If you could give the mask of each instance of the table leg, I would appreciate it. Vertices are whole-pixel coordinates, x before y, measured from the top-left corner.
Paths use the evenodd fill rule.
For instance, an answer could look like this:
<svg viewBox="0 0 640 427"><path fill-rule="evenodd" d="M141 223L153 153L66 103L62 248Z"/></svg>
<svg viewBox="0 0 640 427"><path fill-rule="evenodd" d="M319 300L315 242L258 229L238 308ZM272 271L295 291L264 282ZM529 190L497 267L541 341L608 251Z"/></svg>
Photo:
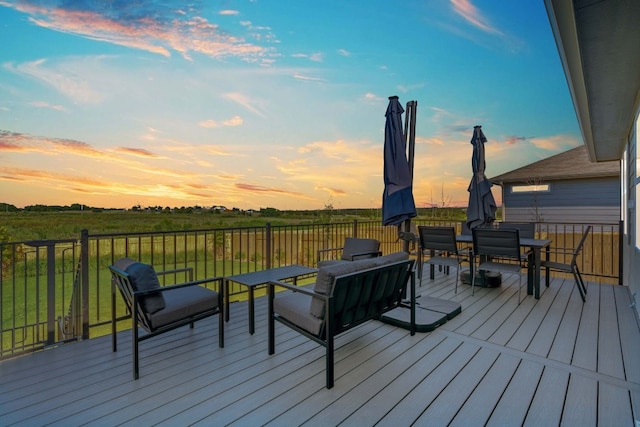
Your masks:
<svg viewBox="0 0 640 427"><path fill-rule="evenodd" d="M536 299L540 299L540 292L541 270L541 252L540 248L534 249L535 263L534 288L535 286L534 296Z"/></svg>
<svg viewBox="0 0 640 427"><path fill-rule="evenodd" d="M434 280L434 276L435 268L434 264L430 264L430 280ZM435 254L434 250L430 250L430 257L433 258Z"/></svg>
<svg viewBox="0 0 640 427"><path fill-rule="evenodd" d="M249 302L248 300L249 306L249 330L250 334L254 334L255 325L254 318L254 291L253 286L248 286Z"/></svg>
<svg viewBox="0 0 640 427"><path fill-rule="evenodd" d="M545 247L545 260L547 261L545 269L545 286L549 288L550 282L550 271L548 263L550 256L550 246Z"/></svg>
<svg viewBox="0 0 640 427"><path fill-rule="evenodd" d="M229 280L225 279L224 282L225 289L224 290L224 309L225 321L228 322L230 317L229 312L229 297L230 299L229 290Z"/></svg>

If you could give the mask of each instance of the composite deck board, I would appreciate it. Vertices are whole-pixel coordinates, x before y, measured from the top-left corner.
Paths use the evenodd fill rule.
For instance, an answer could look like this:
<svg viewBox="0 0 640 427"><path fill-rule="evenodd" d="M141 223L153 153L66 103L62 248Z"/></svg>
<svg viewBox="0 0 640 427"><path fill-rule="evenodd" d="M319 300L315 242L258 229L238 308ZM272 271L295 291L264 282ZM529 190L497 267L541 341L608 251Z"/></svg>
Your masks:
<svg viewBox="0 0 640 427"><path fill-rule="evenodd" d="M452 420L451 426L467 426L471 424L480 425L485 425L502 395L510 382L521 360L510 355L501 354L484 376L464 405Z"/></svg>
<svg viewBox="0 0 640 427"><path fill-rule="evenodd" d="M506 388L488 421L488 426L518 425L522 425L526 419L529 406L535 395L536 389L543 371L543 366L538 363L532 362L524 359L519 365L511 380Z"/></svg>
<svg viewBox="0 0 640 427"><path fill-rule="evenodd" d="M573 353L575 348L576 334L580 320L583 305L578 291L572 288L571 295L565 306L560 323L554 337L554 341L547 357L566 364L570 364L573 357ZM570 286L561 285L560 289L566 290ZM564 279L558 279L561 284Z"/></svg>
<svg viewBox="0 0 640 427"><path fill-rule="evenodd" d="M504 274L502 287L476 289L473 297L470 286L460 283L454 293L455 276L437 272L434 281L425 276L417 293L458 301L463 312L431 333L418 333L413 337L404 329L372 320L337 337L335 356L335 388L325 389L325 349L282 325L276 323L276 353L267 355L266 298L256 298L256 334L249 335L246 302L231 303L231 321L225 325L225 349L218 348L216 317L197 322L194 329L184 327L140 343L140 380L132 380L131 334L127 329L118 333L118 352L112 353L110 337L101 337L0 361L0 425L237 425L307 426L418 425L598 425L633 426L640 409L640 330L627 287L589 283L587 302L583 304L571 278L553 278L550 288L542 287L540 301L525 293L519 306L517 299L518 277Z"/></svg>
<svg viewBox="0 0 640 427"><path fill-rule="evenodd" d="M529 353L538 355L543 357L547 357L554 343L559 326L561 322L570 297L570 288L566 287L561 287L554 294L552 299L551 294L543 301L548 302L547 310L540 322L532 340L526 350ZM540 308L536 307L536 310L542 311Z"/></svg>
<svg viewBox="0 0 640 427"><path fill-rule="evenodd" d="M606 287L601 289L601 304L599 320L598 365L598 372L618 378L624 378L624 371L621 346L618 327L614 294L612 287Z"/></svg>
<svg viewBox="0 0 640 427"><path fill-rule="evenodd" d="M598 397L598 383L594 379L574 374L571 374L569 381L563 414L561 421L563 426L582 426L589 425L593 426L597 425Z"/></svg>
<svg viewBox="0 0 640 427"><path fill-rule="evenodd" d="M524 426L539 426L547 424L547 420L561 420L564 403L564 398L566 391L569 378L569 373L563 370L552 367L546 366L543 372L534 397L531 403Z"/></svg>
<svg viewBox="0 0 640 427"><path fill-rule="evenodd" d="M487 372L496 361L500 353L492 349L481 348L466 365L459 372L446 388L443 389L428 407L416 420L417 425L445 425L453 418L463 405Z"/></svg>
<svg viewBox="0 0 640 427"><path fill-rule="evenodd" d="M433 402L438 396L440 392L448 387L460 371L464 369L478 353L481 348L469 343L462 343L452 354L439 362L438 366L420 381L403 400L396 405L381 421L389 425L410 425L417 421L423 413Z"/></svg>
<svg viewBox="0 0 640 427"><path fill-rule="evenodd" d="M571 364L577 366L593 371L597 371L598 342L599 326L600 292L600 287L591 287L587 298L584 304L576 337L576 344L573 358Z"/></svg>

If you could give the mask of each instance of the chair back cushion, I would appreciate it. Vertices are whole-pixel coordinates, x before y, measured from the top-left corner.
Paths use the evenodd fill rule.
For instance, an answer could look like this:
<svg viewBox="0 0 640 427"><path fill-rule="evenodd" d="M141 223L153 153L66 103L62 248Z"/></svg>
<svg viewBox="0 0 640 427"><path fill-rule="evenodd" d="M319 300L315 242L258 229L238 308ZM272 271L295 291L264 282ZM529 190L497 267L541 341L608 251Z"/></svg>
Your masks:
<svg viewBox="0 0 640 427"><path fill-rule="evenodd" d="M486 256L507 257L517 259L521 259L520 248L519 229L509 230L477 228L473 230L473 240L474 254L477 256Z"/></svg>
<svg viewBox="0 0 640 427"><path fill-rule="evenodd" d="M375 258L357 260L359 261L346 262L320 267L317 274L315 283L313 288L315 292L325 295L332 295L336 277L341 276L359 271L409 259L409 254L405 252L398 252ZM313 316L323 319L325 312L325 302L317 298L313 298L311 302L310 312Z"/></svg>
<svg viewBox="0 0 640 427"><path fill-rule="evenodd" d="M353 254L367 254L354 258L356 259L371 258L376 256L380 246L379 240L373 239L346 237L341 258L342 260L353 261Z"/></svg>
<svg viewBox="0 0 640 427"><path fill-rule="evenodd" d="M421 249L423 250L446 251L455 254L458 252L454 227L419 226L418 229L419 232Z"/></svg>
<svg viewBox="0 0 640 427"><path fill-rule="evenodd" d="M129 265L125 270L129 277L129 281L134 291L147 291L160 289L160 284L156 273L152 266L138 262L136 262ZM140 297L140 303L143 310L148 314L152 314L165 308L165 300L161 292L158 292Z"/></svg>
<svg viewBox="0 0 640 427"><path fill-rule="evenodd" d="M498 229L503 230L518 230L520 238L528 238L535 239L535 227L536 227L535 223L524 223L506 222L502 222L498 224Z"/></svg>
<svg viewBox="0 0 640 427"><path fill-rule="evenodd" d="M315 292L325 295L331 295L333 291L333 287L336 277L344 275L365 269L375 267L376 258L371 259L366 259L350 262L346 262L320 267L317 274L315 283L313 288ZM310 308L311 314L319 318L323 318L325 310L325 306L324 301L313 297Z"/></svg>

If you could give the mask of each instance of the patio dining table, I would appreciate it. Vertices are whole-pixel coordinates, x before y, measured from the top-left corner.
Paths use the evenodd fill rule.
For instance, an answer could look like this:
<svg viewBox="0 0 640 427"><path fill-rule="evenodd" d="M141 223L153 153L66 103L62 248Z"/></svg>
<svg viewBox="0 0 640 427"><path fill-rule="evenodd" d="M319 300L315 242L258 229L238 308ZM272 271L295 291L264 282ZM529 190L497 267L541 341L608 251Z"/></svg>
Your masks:
<svg viewBox="0 0 640 427"><path fill-rule="evenodd" d="M548 239L520 238L520 247L530 248L533 252L534 272L533 283L527 280L527 292L529 295L533 294L536 299L540 299L541 266L542 252L543 248L545 252L545 260L549 260L550 247L552 240ZM473 245L473 238L471 234L461 234L456 236L456 242ZM549 287L549 268L545 267L545 285Z"/></svg>
<svg viewBox="0 0 640 427"><path fill-rule="evenodd" d="M276 281L292 279L296 285L299 277L317 273L317 269L300 265L285 266L229 276L224 278L225 290L225 321L229 322L229 282L235 282L248 288L249 330L250 334L254 334L255 328L254 299L254 289L258 286L266 285L269 281Z"/></svg>

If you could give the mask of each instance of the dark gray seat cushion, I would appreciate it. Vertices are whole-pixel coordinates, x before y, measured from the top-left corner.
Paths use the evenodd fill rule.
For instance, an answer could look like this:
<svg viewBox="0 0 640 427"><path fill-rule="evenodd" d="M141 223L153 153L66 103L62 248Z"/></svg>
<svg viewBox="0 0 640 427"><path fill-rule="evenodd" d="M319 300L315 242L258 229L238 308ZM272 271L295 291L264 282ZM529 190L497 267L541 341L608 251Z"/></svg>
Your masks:
<svg viewBox="0 0 640 427"><path fill-rule="evenodd" d="M156 273L152 266L138 262L135 262L126 267L125 272L129 275L129 280L134 291L146 291L160 289L160 284ZM148 314L152 314L165 308L166 302L161 292L151 294L140 297L140 302L143 310Z"/></svg>
<svg viewBox="0 0 640 427"><path fill-rule="evenodd" d="M200 286L188 286L164 292L164 299L166 303L164 309L157 311L149 316L152 328L157 328L168 325L172 323L213 309L218 307L218 292Z"/></svg>
<svg viewBox="0 0 640 427"><path fill-rule="evenodd" d="M309 308L312 300L318 299L301 293L292 292L290 293L285 293L274 298L274 311L284 318L288 320L292 323L300 327L317 336L320 332L324 320L311 314Z"/></svg>

